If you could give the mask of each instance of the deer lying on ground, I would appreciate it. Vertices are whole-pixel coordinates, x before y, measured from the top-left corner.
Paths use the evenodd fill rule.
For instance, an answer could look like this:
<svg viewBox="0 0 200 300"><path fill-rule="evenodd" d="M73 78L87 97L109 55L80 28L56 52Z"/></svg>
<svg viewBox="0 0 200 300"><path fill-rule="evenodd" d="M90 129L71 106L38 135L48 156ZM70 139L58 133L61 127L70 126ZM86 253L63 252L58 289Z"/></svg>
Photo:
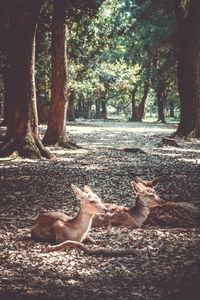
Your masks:
<svg viewBox="0 0 200 300"><path fill-rule="evenodd" d="M153 207L154 205L158 205L164 201L160 197L156 195L154 189L145 186L139 183L132 181L132 186L136 193L135 205L132 207L119 206L114 204L104 203L105 206L108 211L106 215L96 215L93 219L92 226L99 227L117 226L121 226L133 228L140 228L144 222L147 218L149 213L149 207Z"/></svg>
<svg viewBox="0 0 200 300"><path fill-rule="evenodd" d="M200 208L199 208L194 205L190 203L184 202L177 202L179 203L165 201L167 202L159 203L150 208L148 216L145 222L145 224L153 225L157 225L165 227L169 227L173 228L178 227L193 227L200 226ZM151 186L155 187L155 181L145 181L140 178L136 177L140 184L144 186L144 187Z"/></svg>
<svg viewBox="0 0 200 300"><path fill-rule="evenodd" d="M57 212L47 212L42 214L37 217L31 231L32 238L43 241L61 243L67 240L81 242L85 239L87 239L91 242L95 242L88 235L91 225L94 214L104 214L107 210L101 201L101 199L95 194L92 191L88 186L85 186L82 191L74 185L71 186L74 191L76 196L81 202L80 209L77 215L73 218L65 215L65 214Z"/></svg>

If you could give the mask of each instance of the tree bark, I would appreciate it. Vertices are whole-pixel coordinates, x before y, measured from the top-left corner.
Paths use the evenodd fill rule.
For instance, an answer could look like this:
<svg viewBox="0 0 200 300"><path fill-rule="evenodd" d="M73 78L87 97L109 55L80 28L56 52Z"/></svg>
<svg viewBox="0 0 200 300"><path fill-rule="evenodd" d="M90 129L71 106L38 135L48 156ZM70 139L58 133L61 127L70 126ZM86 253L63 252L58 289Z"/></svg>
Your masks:
<svg viewBox="0 0 200 300"><path fill-rule="evenodd" d="M149 84L150 83L146 82L144 84L144 91L142 99L138 106L136 110L137 116L137 120L140 122L142 122L142 119L144 115L145 102L146 102L147 97L149 89Z"/></svg>
<svg viewBox="0 0 200 300"><path fill-rule="evenodd" d="M191 137L200 137L200 0L194 0L186 1L176 0L175 11L179 29L179 42L180 48L178 60L178 87L180 98L180 122L176 133L178 136Z"/></svg>
<svg viewBox="0 0 200 300"><path fill-rule="evenodd" d="M3 122L0 124L3 126L7 126L8 120L8 92L9 87L8 82L8 72L4 73L2 73L4 88L4 95L2 109L3 118Z"/></svg>
<svg viewBox="0 0 200 300"><path fill-rule="evenodd" d="M102 107L101 115L101 119L105 119L103 120L107 119L107 113L106 104L106 100L102 99L101 101Z"/></svg>
<svg viewBox="0 0 200 300"><path fill-rule="evenodd" d="M35 39L38 20L43 2L42 0L34 0L36 1L27 0L23 1L13 1L12 6L10 6L8 12L10 19L10 58L9 60L10 64L8 80L7 108L8 110L7 130L4 143L0 151L0 156L8 156L14 152L17 151L20 156L31 158L39 158L42 156L49 158L53 157L42 144L39 138L38 129L38 120L36 104L35 81L34 77L35 59Z"/></svg>
<svg viewBox="0 0 200 300"><path fill-rule="evenodd" d="M43 140L44 144L49 145L57 145L68 148L73 148L74 144L69 141L66 130L66 107L67 85L67 60L66 56L67 42L67 30L66 26L67 10L67 1L63 0L58 1L54 0L54 7L52 29L52 74L51 97L49 114L48 127Z"/></svg>
<svg viewBox="0 0 200 300"><path fill-rule="evenodd" d="M169 113L170 118L174 118L175 117L174 112L174 103L172 100L169 104L170 115Z"/></svg>
<svg viewBox="0 0 200 300"><path fill-rule="evenodd" d="M166 123L164 113L165 102L165 98L164 93L162 89L158 87L158 90L156 91L158 104L158 118L157 122L159 122Z"/></svg>
<svg viewBox="0 0 200 300"><path fill-rule="evenodd" d="M75 121L74 110L74 90L72 89L71 88L70 93L68 99L67 115L67 120L70 121Z"/></svg>
<svg viewBox="0 0 200 300"><path fill-rule="evenodd" d="M131 100L132 110L132 114L131 121L136 122L138 121L136 107L135 99L136 91L138 90L134 89L131 91Z"/></svg>
<svg viewBox="0 0 200 300"><path fill-rule="evenodd" d="M96 103L95 101L96 107L96 119L99 119L100 117L100 99L96 99Z"/></svg>

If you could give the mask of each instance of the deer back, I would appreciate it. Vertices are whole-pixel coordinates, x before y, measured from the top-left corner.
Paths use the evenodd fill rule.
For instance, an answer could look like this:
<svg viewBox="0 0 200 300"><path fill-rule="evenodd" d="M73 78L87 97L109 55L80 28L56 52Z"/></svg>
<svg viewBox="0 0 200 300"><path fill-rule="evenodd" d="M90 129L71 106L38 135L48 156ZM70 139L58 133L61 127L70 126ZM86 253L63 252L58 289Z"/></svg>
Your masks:
<svg viewBox="0 0 200 300"><path fill-rule="evenodd" d="M200 209L192 204L191 204L184 202L175 203L173 202L167 202L160 206L150 208L150 211L147 219L145 223L145 224L172 227L183 227L183 228L200 226Z"/></svg>
<svg viewBox="0 0 200 300"><path fill-rule="evenodd" d="M47 212L42 214L37 217L31 230L31 234L32 238L44 241L50 241L55 242L56 240L56 224L61 224L65 227L65 223L69 222L72 218L62 213L58 212Z"/></svg>

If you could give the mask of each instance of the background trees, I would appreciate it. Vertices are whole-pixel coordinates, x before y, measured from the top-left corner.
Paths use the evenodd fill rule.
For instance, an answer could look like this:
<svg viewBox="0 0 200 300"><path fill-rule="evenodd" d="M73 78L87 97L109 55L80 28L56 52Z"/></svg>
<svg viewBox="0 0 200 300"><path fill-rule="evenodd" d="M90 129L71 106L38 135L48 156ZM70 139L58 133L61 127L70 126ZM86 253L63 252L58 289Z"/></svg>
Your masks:
<svg viewBox="0 0 200 300"><path fill-rule="evenodd" d="M166 111L173 118L175 109L179 108L179 92L181 104L181 117L177 135L198 137L200 124L199 105L199 50L200 44L199 19L200 9L198 0L185 1L176 0L175 5L169 0L156 1L150 0L106 0L102 1L92 0L83 1L79 0L74 1L66 0L59 1L60 9L56 15L57 2L37 0L34 5L28 0L10 2L3 0L1 4L1 33L0 88L1 110L3 102L4 112L4 122L7 126L7 133L2 150L4 154L17 150L22 154L27 146L27 128L31 128L28 135L33 147L38 154L34 156L50 156L39 140L37 122L36 95L39 119L48 123L48 128L44 139L45 143L65 145L69 144L66 133L65 121L67 116L69 120L73 120L77 117L94 118L107 118L111 113L117 115L122 114L132 121L140 121L148 115L157 113L157 121L166 122ZM54 30L55 18L62 27L62 31ZM39 21L39 26L37 31L36 64L34 59L36 30ZM178 78L175 74L178 61ZM66 52L68 59L68 68L66 68ZM36 12L36 5L40 5L40 10ZM60 40L59 36L60 31L64 32ZM11 7L16 7L15 15ZM68 109L66 113L66 103L68 99ZM34 76L37 80L35 90ZM53 63L51 67L51 56ZM51 108L49 112L51 98Z"/></svg>
<svg viewBox="0 0 200 300"><path fill-rule="evenodd" d="M101 7L97 18L93 20L84 20L80 27L72 25L69 36L68 48L69 62L69 73L71 68L71 62L73 72L77 75L76 79L73 75L74 86L78 87L77 93L75 93L75 106L76 116L88 116L92 114L87 114L88 106L84 104L92 94L93 102L96 111L92 115L98 117L105 116L100 110L106 105L117 113L120 110L128 113L132 121L141 121L144 114L145 102L152 103L158 107L158 120L164 123L165 119L164 113L165 109L169 104L169 96L173 90L174 95L173 100L178 98L176 87L177 83L175 74L176 70L177 52L176 36L177 30L175 16L173 10L173 5L168 1L155 2L151 1L114 1L106 0ZM130 80L128 88L127 82L122 84L123 80L120 73L113 66L118 64L122 60L128 70L138 64L140 71L135 82ZM104 65L104 73L108 74L110 69L117 71L112 76L113 83L110 84L111 77L105 77L102 83L102 65ZM106 100L102 101L103 90L105 89L105 82L107 84ZM121 81L120 86L124 88L119 88L119 81ZM175 101L175 107L179 101Z"/></svg>

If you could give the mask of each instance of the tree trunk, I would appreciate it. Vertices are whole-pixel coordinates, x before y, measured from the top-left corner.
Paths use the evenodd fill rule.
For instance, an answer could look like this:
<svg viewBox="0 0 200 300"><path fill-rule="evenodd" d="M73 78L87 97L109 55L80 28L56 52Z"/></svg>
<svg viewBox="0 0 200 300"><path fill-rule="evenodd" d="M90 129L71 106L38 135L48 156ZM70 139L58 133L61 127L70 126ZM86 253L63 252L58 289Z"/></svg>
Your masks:
<svg viewBox="0 0 200 300"><path fill-rule="evenodd" d="M170 111L169 116L170 118L174 118L175 117L174 112L174 103L172 100L169 104L169 109Z"/></svg>
<svg viewBox="0 0 200 300"><path fill-rule="evenodd" d="M4 88L4 94L2 106L3 122L0 124L3 126L7 126L8 120L8 110L9 112L8 105L8 88L9 90L8 81L8 73L7 71L5 75L5 73L2 73Z"/></svg>
<svg viewBox="0 0 200 300"><path fill-rule="evenodd" d="M105 120L106 118L107 120L107 116L106 101L103 99L101 100L102 106L101 118Z"/></svg>
<svg viewBox="0 0 200 300"><path fill-rule="evenodd" d="M48 127L43 140L44 144L49 145L57 145L68 148L72 148L74 145L68 139L66 131L66 106L67 84L67 72L66 68L67 60L66 55L67 43L66 12L67 1L63 0L58 1L54 0L54 7L52 29L52 74L51 97L49 114Z"/></svg>
<svg viewBox="0 0 200 300"><path fill-rule="evenodd" d="M7 108L8 86L9 64L10 65L9 61L10 55L10 26L8 26L9 22L8 13L7 14L9 7L9 1L3 0L0 5L0 16L2 25L3 25L1 29L1 37L3 42L1 46L1 52L2 58L1 56L0 72L2 76L3 85L4 89L4 93L2 99L0 99L1 112L3 119L3 123L2 121L1 125L6 127L8 118L7 112L8 112Z"/></svg>
<svg viewBox="0 0 200 300"><path fill-rule="evenodd" d="M176 7L175 11L178 24L179 28L179 40L180 48L178 60L178 87L180 98L180 121L176 135L180 136L189 137L200 137L200 20L200 0L192 0L184 2L180 0L176 0Z"/></svg>
<svg viewBox="0 0 200 300"><path fill-rule="evenodd" d="M138 121L136 107L135 99L136 91L138 90L134 89L132 90L131 91L131 98L132 110L132 114L131 121L136 122Z"/></svg>
<svg viewBox="0 0 200 300"><path fill-rule="evenodd" d="M96 119L99 119L100 117L100 99L96 99Z"/></svg>
<svg viewBox="0 0 200 300"><path fill-rule="evenodd" d="M43 0L37 0L33 1L29 0L25 0L23 1L13 1L12 6L11 5L8 12L10 19L10 43L11 47L10 54L10 64L8 80L8 86L7 105L8 111L7 130L5 140L0 152L0 156L8 156L17 150L20 156L31 158L39 158L42 156L49 158L53 157L42 144L39 138L38 131L38 120L36 104L35 81L34 77L35 59L35 39L38 20L42 6Z"/></svg>
<svg viewBox="0 0 200 300"><path fill-rule="evenodd" d="M144 91L142 99L137 108L136 112L137 116L137 120L140 122L142 122L142 120L144 113L145 104L147 97L149 88L149 84L150 83L146 82L144 84Z"/></svg>
<svg viewBox="0 0 200 300"><path fill-rule="evenodd" d="M67 115L67 120L70 121L75 121L74 110L74 90L72 89L71 88L70 93L68 99Z"/></svg>
<svg viewBox="0 0 200 300"><path fill-rule="evenodd" d="M157 92L156 90L158 105L158 118L157 122L159 122L166 123L164 114L165 100L164 94L162 89L160 88L158 88Z"/></svg>

